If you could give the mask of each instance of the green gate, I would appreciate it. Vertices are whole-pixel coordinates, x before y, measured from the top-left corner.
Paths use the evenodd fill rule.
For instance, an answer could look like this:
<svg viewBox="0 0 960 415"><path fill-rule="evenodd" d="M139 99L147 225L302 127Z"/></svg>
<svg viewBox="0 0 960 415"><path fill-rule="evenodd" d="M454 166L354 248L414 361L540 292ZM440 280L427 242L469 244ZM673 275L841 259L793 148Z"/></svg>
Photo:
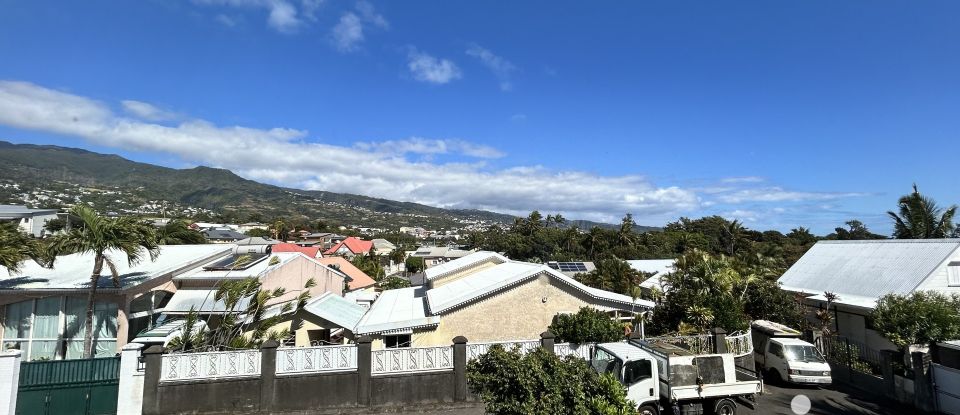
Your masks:
<svg viewBox="0 0 960 415"><path fill-rule="evenodd" d="M17 415L91 415L115 414L117 409L120 357L110 357L78 360L21 362L16 412Z"/></svg>

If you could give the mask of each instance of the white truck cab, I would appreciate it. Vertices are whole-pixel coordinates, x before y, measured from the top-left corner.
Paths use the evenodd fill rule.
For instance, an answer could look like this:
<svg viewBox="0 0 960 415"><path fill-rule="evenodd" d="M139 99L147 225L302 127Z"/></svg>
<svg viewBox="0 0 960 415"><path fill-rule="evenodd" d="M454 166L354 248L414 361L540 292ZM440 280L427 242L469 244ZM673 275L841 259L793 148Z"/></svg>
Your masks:
<svg viewBox="0 0 960 415"><path fill-rule="evenodd" d="M797 384L804 384L827 385L832 383L831 368L819 350L811 344L800 339L800 332L781 324L764 320L757 320L752 323L752 336L754 343L754 358L758 371L763 373L766 379L784 381Z"/></svg>
<svg viewBox="0 0 960 415"><path fill-rule="evenodd" d="M613 374L627 389L627 398L635 402L641 415L673 414L678 415L698 415L703 414L736 415L738 402L752 407L757 395L761 392L761 384L755 378L739 380L732 354L695 354L676 346L632 340L628 342L605 343L597 345L591 365L597 372Z"/></svg>

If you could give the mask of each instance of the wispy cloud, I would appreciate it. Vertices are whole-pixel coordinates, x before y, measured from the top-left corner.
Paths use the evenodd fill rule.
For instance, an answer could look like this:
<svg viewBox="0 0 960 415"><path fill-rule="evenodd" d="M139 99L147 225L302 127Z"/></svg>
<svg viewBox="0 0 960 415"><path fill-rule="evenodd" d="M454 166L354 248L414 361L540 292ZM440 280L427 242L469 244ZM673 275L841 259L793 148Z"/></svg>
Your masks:
<svg viewBox="0 0 960 415"><path fill-rule="evenodd" d="M356 148L388 155L411 154L433 155L438 154L456 154L479 158L499 158L505 156L502 152L492 147L473 143L459 139L429 139L417 137L413 137L402 140L390 140L378 142L363 142L355 144Z"/></svg>
<svg viewBox="0 0 960 415"><path fill-rule="evenodd" d="M766 181L763 177L755 176L740 176L738 177L730 177L721 179L722 183L730 184L743 183L758 183Z"/></svg>
<svg viewBox="0 0 960 415"><path fill-rule="evenodd" d="M735 204L749 202L801 202L834 200L846 198L869 196L869 193L857 192L820 192L794 191L786 190L780 187L772 186L771 187L753 188L735 190L719 194L715 196L717 200L726 203Z"/></svg>
<svg viewBox="0 0 960 415"><path fill-rule="evenodd" d="M358 50L365 37L365 27L372 25L381 29L389 29L389 22L380 14L375 9L372 4L365 1L359 1L356 5L356 13L351 11L343 13L337 24L331 30L331 37L335 48L342 52L352 52Z"/></svg>
<svg viewBox="0 0 960 415"><path fill-rule="evenodd" d="M110 104L24 82L0 81L0 125L79 137L97 145L173 156L185 162L227 168L247 178L302 188L356 193L446 207L486 209L522 215L533 209L562 213L566 216L613 222L627 211L646 223L661 223L698 207L698 199L692 191L674 186L661 187L638 175L606 176L576 171L557 171L538 166L525 166L491 169L480 164L436 163L409 160L396 152L431 152L441 145L448 152L488 158L501 154L497 150L462 141L413 139L344 146L305 141L309 132L292 128L261 129L238 126L219 126L204 120L187 120L171 126L115 114Z"/></svg>
<svg viewBox="0 0 960 415"><path fill-rule="evenodd" d="M437 58L411 47L408 52L408 68L414 78L419 81L437 84L445 84L461 78L462 74L460 69L452 60Z"/></svg>
<svg viewBox="0 0 960 415"><path fill-rule="evenodd" d="M510 76L517 69L513 64L504 58L496 55L491 51L476 44L473 44L467 49L466 54L477 59L485 66L492 71L499 81L500 89L504 91L510 91L513 87Z"/></svg>
<svg viewBox="0 0 960 415"><path fill-rule="evenodd" d="M238 19L225 14L218 14L215 18L216 21L228 27L236 27L239 23Z"/></svg>
<svg viewBox="0 0 960 415"><path fill-rule="evenodd" d="M302 0L298 3L291 0L193 0L194 3L206 6L230 7L254 10L265 10L267 14L267 25L278 32L289 34L294 33L301 29L307 22L303 19L316 20L315 13L323 2L318 0ZM218 14L215 19L221 23L231 26L228 22L235 20L223 14Z"/></svg>

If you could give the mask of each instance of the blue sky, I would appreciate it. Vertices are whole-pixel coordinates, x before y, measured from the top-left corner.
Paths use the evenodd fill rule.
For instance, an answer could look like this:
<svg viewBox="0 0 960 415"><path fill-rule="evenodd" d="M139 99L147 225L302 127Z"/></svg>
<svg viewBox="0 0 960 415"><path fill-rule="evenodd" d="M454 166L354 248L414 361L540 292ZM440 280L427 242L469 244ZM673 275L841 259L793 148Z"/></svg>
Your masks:
<svg viewBox="0 0 960 415"><path fill-rule="evenodd" d="M254 0L26 2L0 1L0 140L75 146L179 168L206 165L228 168L245 177L288 186L363 194L451 207L474 207L519 214L533 209L610 222L631 211L641 224L659 225L682 216L723 215L759 229L806 226L825 234L849 219L860 219L880 233L892 228L884 215L913 182L944 205L960 202L956 167L960 137L960 3L954 1L516 2Z"/></svg>

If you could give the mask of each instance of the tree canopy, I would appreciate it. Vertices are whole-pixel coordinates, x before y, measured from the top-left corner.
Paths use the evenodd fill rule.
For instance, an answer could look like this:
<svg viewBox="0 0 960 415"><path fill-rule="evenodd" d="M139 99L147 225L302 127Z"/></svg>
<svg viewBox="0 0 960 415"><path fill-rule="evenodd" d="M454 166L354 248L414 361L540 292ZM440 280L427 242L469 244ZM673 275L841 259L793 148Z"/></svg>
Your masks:
<svg viewBox="0 0 960 415"><path fill-rule="evenodd" d="M875 329L901 348L916 344L928 344L940 341L960 339L960 296L956 295L949 296L933 291L917 291L908 295L890 294L880 298L872 314Z"/></svg>
<svg viewBox="0 0 960 415"><path fill-rule="evenodd" d="M957 206L953 205L944 209L938 206L934 200L919 193L917 185L914 184L912 193L902 196L898 202L898 213L889 210L888 214L894 222L894 237L898 239L920 239L945 238L953 236L955 230L952 220L957 210Z"/></svg>
<svg viewBox="0 0 960 415"><path fill-rule="evenodd" d="M579 344L594 342L610 342L622 340L625 334L624 329L621 325L613 320L605 313L590 307L583 307L575 314L557 314L548 329L556 336L557 342L567 342Z"/></svg>
<svg viewBox="0 0 960 415"><path fill-rule="evenodd" d="M0 265L12 273L18 272L25 261L32 260L44 266L51 266L51 262L52 258L45 245L25 233L21 232L17 224L12 222L0 222Z"/></svg>

